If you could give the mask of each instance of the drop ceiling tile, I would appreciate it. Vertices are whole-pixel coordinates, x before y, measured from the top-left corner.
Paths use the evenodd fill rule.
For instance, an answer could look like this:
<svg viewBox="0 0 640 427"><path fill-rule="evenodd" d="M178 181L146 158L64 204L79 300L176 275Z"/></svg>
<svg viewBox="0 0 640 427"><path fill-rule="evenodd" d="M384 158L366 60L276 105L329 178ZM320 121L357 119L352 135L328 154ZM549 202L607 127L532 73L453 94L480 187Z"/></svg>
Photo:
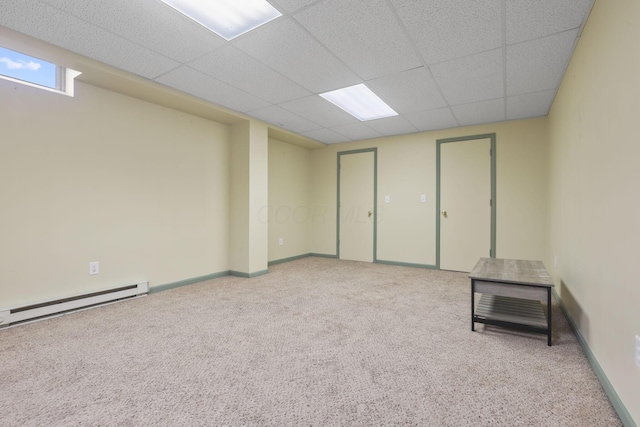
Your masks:
<svg viewBox="0 0 640 427"><path fill-rule="evenodd" d="M308 120L274 105L249 112L248 115L293 132L300 133L312 130L316 130L321 128L321 126Z"/></svg>
<svg viewBox="0 0 640 427"><path fill-rule="evenodd" d="M96 60L100 61L129 72L148 78L153 78L176 67L178 63L100 28L89 24L80 19L60 11L49 5L33 0L3 0L2 9L0 16L0 25L10 28Z"/></svg>
<svg viewBox="0 0 640 427"><path fill-rule="evenodd" d="M493 0L390 0L421 54L427 64L432 64L500 47L502 43L502 20L501 1Z"/></svg>
<svg viewBox="0 0 640 427"><path fill-rule="evenodd" d="M554 89L558 87L572 53L576 40L578 30L573 30L507 47L507 95L511 96Z"/></svg>
<svg viewBox="0 0 640 427"><path fill-rule="evenodd" d="M349 139L332 131L329 129L320 129L318 130L308 131L301 134L315 140L326 144L330 144L348 142Z"/></svg>
<svg viewBox="0 0 640 427"><path fill-rule="evenodd" d="M347 113L343 110L318 95L311 95L311 96L280 104L282 108L291 112L299 115L324 127L330 127L359 122L356 118Z"/></svg>
<svg viewBox="0 0 640 427"><path fill-rule="evenodd" d="M543 116L548 114L556 92L555 90L550 90L541 92L525 94L507 98L507 120L519 119Z"/></svg>
<svg viewBox="0 0 640 427"><path fill-rule="evenodd" d="M265 107L269 105L267 102L218 80L185 66L182 66L160 77L155 81L200 98L236 111L245 112Z"/></svg>
<svg viewBox="0 0 640 427"><path fill-rule="evenodd" d="M98 1L74 0L41 0L67 13L140 45L141 46L180 62L185 62L200 56L224 44L224 39L176 11L160 1L140 1L120 0Z"/></svg>
<svg viewBox="0 0 640 427"><path fill-rule="evenodd" d="M580 27L587 18L594 0L511 0L506 3L506 38L509 45Z"/></svg>
<svg viewBox="0 0 640 427"><path fill-rule="evenodd" d="M452 107L453 112L461 126L473 125L503 121L505 120L505 103L503 98L462 105Z"/></svg>
<svg viewBox="0 0 640 427"><path fill-rule="evenodd" d="M162 4L159 0L91 2L76 0L1 0L0 25L132 73L155 80L219 105L245 113L298 133L314 131L315 137L331 142L406 133L546 114L576 42L576 38L593 0L478 0L471 2L464 0L272 0L280 11L298 15L281 17L228 43ZM365 82L403 116L364 122L359 121L314 94ZM506 64L499 62L504 30L510 44L504 48ZM506 70L506 92L498 76ZM192 62L200 71L180 65L182 61ZM407 38L416 51L407 55ZM508 27L501 26L505 10ZM405 70L415 59L419 66ZM484 102L473 102L480 98L490 99ZM430 67L422 67L425 59ZM465 69L469 76L460 76Z"/></svg>
<svg viewBox="0 0 640 427"><path fill-rule="evenodd" d="M231 45L228 45L192 62L190 66L206 74L252 94L274 104L300 98L310 95L308 91L255 59Z"/></svg>
<svg viewBox="0 0 640 427"><path fill-rule="evenodd" d="M282 13L286 12L291 13L301 9L311 4L316 3L316 0L270 0L271 4Z"/></svg>
<svg viewBox="0 0 640 427"><path fill-rule="evenodd" d="M367 121L366 125L370 127L384 136L390 136L400 134L414 133L418 131L407 119L401 116L393 116L395 117L384 118L375 120Z"/></svg>
<svg viewBox="0 0 640 427"><path fill-rule="evenodd" d="M473 55L434 65L430 67L436 82L441 89L446 99L450 105L464 104L502 97L504 94L503 49L497 49L490 51Z"/></svg>
<svg viewBox="0 0 640 427"><path fill-rule="evenodd" d="M376 138L383 136L376 131L367 126L364 122L359 122L346 125L339 126L331 128L331 130L351 140L362 140Z"/></svg>
<svg viewBox="0 0 640 427"><path fill-rule="evenodd" d="M317 4L295 15L296 19L323 44L363 79L367 80L421 66L422 62L385 0L329 0Z"/></svg>
<svg viewBox="0 0 640 427"><path fill-rule="evenodd" d="M458 122L449 107L448 107L407 114L404 116L420 131L427 131L457 127L459 126Z"/></svg>
<svg viewBox="0 0 640 427"><path fill-rule="evenodd" d="M432 77L428 70L424 66L414 69L369 81L365 84L397 112L403 114L437 108L447 105Z"/></svg>
<svg viewBox="0 0 640 427"><path fill-rule="evenodd" d="M360 83L360 79L297 24L291 20L281 18L248 33L234 41L235 46L274 69L313 93L319 93Z"/></svg>

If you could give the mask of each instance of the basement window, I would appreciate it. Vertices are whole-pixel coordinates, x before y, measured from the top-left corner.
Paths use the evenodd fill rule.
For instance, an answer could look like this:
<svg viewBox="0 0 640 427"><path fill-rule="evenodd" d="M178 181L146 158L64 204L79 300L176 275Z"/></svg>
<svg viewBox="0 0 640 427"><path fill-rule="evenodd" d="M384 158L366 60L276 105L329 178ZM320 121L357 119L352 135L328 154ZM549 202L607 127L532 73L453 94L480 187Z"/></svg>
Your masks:
<svg viewBox="0 0 640 427"><path fill-rule="evenodd" d="M0 47L0 79L6 80L71 96L73 96L73 87L74 79L82 73L77 71L63 67L53 63L18 52L6 48Z"/></svg>

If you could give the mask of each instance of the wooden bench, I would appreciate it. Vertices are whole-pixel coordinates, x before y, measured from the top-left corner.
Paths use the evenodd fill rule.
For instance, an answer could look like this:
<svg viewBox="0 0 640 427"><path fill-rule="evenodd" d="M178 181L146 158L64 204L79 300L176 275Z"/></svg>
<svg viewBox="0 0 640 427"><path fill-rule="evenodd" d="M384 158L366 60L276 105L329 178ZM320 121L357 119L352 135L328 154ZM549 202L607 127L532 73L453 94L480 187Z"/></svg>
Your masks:
<svg viewBox="0 0 640 427"><path fill-rule="evenodd" d="M475 323L481 323L538 333L546 334L549 347L551 344L552 324L551 309L551 290L554 286L553 282L541 261L533 261L487 258L481 258L469 275L471 282L471 330L475 331ZM476 293L482 294L476 307L475 298ZM542 303L546 303L546 316L543 308Z"/></svg>

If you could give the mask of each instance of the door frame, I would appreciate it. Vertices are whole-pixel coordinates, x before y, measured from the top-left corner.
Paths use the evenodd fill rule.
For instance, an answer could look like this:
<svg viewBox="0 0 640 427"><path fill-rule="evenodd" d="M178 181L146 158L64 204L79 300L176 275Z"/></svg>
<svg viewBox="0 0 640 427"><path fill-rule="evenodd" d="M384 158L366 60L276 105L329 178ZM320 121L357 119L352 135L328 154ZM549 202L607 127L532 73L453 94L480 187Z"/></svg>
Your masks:
<svg viewBox="0 0 640 427"><path fill-rule="evenodd" d="M491 189L491 206L490 255L491 259L496 257L496 156L496 133L489 134L483 134L460 137L441 139L437 139L436 176L436 269L440 269L440 263L441 215L440 217L441 208L440 204L441 200L441 144L483 139L490 139Z"/></svg>
<svg viewBox="0 0 640 427"><path fill-rule="evenodd" d="M337 184L336 235L336 258L340 260L340 198L341 194L340 190L341 168L341 156L346 155L373 152L374 156L373 173L373 187L374 185L373 197L373 263L377 263L377 166L378 162L377 151L377 147L372 148L343 151L337 153Z"/></svg>

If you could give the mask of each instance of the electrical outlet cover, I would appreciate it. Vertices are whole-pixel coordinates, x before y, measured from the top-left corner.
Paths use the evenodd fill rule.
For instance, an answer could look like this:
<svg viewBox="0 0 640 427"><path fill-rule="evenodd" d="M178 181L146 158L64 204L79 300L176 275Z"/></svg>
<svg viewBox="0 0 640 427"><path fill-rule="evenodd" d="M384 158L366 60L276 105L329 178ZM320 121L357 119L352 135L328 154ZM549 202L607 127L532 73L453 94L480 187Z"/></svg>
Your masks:
<svg viewBox="0 0 640 427"><path fill-rule="evenodd" d="M95 275L99 274L99 262L90 262L89 271L89 275Z"/></svg>

